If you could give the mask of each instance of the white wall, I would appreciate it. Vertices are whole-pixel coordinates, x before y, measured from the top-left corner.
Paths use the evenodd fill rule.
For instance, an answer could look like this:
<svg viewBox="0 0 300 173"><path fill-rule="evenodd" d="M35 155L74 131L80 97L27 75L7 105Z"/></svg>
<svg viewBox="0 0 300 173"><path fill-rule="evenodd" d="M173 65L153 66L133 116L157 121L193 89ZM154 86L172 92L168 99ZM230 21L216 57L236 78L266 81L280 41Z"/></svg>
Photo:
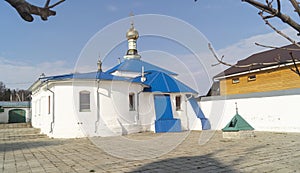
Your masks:
<svg viewBox="0 0 300 173"><path fill-rule="evenodd" d="M73 98L74 98L73 88L71 83L65 83L61 84L57 84L54 86L53 84L49 84L48 88L45 86L33 92L32 97L32 123L33 127L40 128L42 133L46 134L50 137L62 138L77 137L82 137L84 136L78 124L78 120L75 113L74 106L74 102ZM50 114L48 111L48 96L50 96ZM53 94L49 90L54 91L54 103L53 100ZM54 106L55 110L53 113L53 107Z"/></svg>
<svg viewBox="0 0 300 173"><path fill-rule="evenodd" d="M197 118L195 113L184 93L171 93L170 96L172 107L173 117L181 120L181 126L182 130L200 130L202 129L201 120ZM155 131L155 124L156 117L154 103L154 95L160 93L149 93L145 92L147 93L141 93L140 96L140 120L144 131ZM176 102L175 97L179 95L181 95L181 110L176 110Z"/></svg>
<svg viewBox="0 0 300 173"><path fill-rule="evenodd" d="M143 90L142 89L141 85L137 84L130 83L122 81L112 81L114 82L106 81L101 81L100 84L99 94L100 102L100 121L98 124L99 128L96 135L105 136L119 135L138 132L141 131L141 126L138 121L137 96L139 91ZM129 93L134 93L135 110L131 111L129 109Z"/></svg>
<svg viewBox="0 0 300 173"><path fill-rule="evenodd" d="M236 96L227 98L223 97L217 97L207 98L203 99L200 103L202 109L204 113L209 119L211 123L213 129L220 130L226 126L226 125L236 113L236 107L235 102L238 106L238 112L255 130L260 131L267 131L290 132L300 132L300 124L299 107L300 95L283 95L275 96L273 92L270 96L258 97L251 97L251 95L243 96Z"/></svg>
<svg viewBox="0 0 300 173"><path fill-rule="evenodd" d="M81 80L79 81L64 81L53 83L43 87L33 92L32 97L32 125L37 128L40 128L42 133L46 134L51 137L60 138L88 137L91 136L109 136L120 135L145 131L155 131L155 125L154 123L156 118L154 104L154 93L147 93L141 92L144 88L139 84L120 81L100 81L98 90L97 91L98 82L94 80ZM174 118L181 119L182 130L201 130L201 121L196 116L190 104L185 98L185 94L182 94L182 110L176 112L175 103L175 97L179 93L170 94ZM82 112L79 109L79 95L80 91L86 91L90 92L90 110ZM129 93L135 93L135 110L129 111ZM99 113L97 109L97 92L100 104ZM48 108L49 100L47 99L50 95L50 114ZM52 90L54 93L54 106L53 104L53 95ZM55 110L53 113L53 105Z"/></svg>
<svg viewBox="0 0 300 173"><path fill-rule="evenodd" d="M31 118L31 115L30 108L21 108L17 107L15 108L4 108L4 112L0 112L0 123L8 123L9 119L9 111L12 110L17 109L21 109L25 111L26 115L25 119L27 123L28 122L29 122Z"/></svg>
<svg viewBox="0 0 300 173"><path fill-rule="evenodd" d="M173 115L175 116L173 117L181 120L181 124L182 130L201 130L202 128L201 120L198 118L197 118L196 114L193 109L185 94L181 93L174 93L176 94L171 94L172 107ZM176 102L175 97L179 95L181 95L181 110L176 111Z"/></svg>
<svg viewBox="0 0 300 173"><path fill-rule="evenodd" d="M57 83L48 85L48 91L46 86L36 90L32 96L32 110L33 114L32 123L34 127L41 129L41 132L46 134L51 137L62 138L87 137L92 136L111 136L137 132L141 131L141 127L137 119L137 109L134 111L129 111L129 93L135 93L135 103L137 107L137 93L143 89L140 84L132 84L127 82L117 81L112 82L108 81L100 81L98 93L99 93L100 109L98 114L97 107L97 81L93 80L80 81L58 82ZM81 112L79 109L79 91L86 91L90 92L90 111ZM50 105L51 109L50 115L48 112L48 96L52 97ZM53 119L53 100L53 95L49 90L53 91L55 93L54 108L54 122ZM51 132L51 125L53 129ZM98 115L100 119L98 121Z"/></svg>

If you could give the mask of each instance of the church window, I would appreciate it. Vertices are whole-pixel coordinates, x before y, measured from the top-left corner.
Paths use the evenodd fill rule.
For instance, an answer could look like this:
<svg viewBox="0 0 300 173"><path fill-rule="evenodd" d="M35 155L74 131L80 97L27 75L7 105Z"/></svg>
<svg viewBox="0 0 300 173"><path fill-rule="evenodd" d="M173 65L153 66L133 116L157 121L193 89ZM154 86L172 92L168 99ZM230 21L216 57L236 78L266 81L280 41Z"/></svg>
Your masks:
<svg viewBox="0 0 300 173"><path fill-rule="evenodd" d="M176 107L176 111L181 110L181 96L180 95L175 97Z"/></svg>
<svg viewBox="0 0 300 173"><path fill-rule="evenodd" d="M80 112L90 111L90 92L88 91L81 91L79 94L79 104Z"/></svg>
<svg viewBox="0 0 300 173"><path fill-rule="evenodd" d="M135 109L135 98L134 100L135 94L134 93L130 93L129 96L129 109L130 111L134 111Z"/></svg>

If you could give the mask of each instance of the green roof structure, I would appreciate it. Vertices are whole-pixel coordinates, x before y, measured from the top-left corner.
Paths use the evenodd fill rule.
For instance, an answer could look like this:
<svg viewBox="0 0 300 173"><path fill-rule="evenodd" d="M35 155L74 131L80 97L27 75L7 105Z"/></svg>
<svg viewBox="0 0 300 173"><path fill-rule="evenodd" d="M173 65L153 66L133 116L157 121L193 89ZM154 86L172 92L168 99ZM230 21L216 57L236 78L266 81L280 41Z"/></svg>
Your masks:
<svg viewBox="0 0 300 173"><path fill-rule="evenodd" d="M231 120L222 130L224 132L230 132L230 131L234 132L246 130L254 130L254 128L244 119L237 113L236 114Z"/></svg>

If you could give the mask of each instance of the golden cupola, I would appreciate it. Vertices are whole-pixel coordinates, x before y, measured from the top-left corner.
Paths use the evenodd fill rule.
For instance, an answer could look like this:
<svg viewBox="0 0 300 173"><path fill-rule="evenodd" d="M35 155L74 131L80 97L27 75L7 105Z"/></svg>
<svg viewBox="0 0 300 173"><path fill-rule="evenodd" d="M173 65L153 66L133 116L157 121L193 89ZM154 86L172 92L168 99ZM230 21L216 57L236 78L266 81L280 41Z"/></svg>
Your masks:
<svg viewBox="0 0 300 173"><path fill-rule="evenodd" d="M126 55L123 57L126 59L139 59L142 57L138 54L137 47L137 39L139 38L139 34L137 30L134 27L134 25L132 21L130 29L127 31L126 36L126 37L128 41L128 49Z"/></svg>

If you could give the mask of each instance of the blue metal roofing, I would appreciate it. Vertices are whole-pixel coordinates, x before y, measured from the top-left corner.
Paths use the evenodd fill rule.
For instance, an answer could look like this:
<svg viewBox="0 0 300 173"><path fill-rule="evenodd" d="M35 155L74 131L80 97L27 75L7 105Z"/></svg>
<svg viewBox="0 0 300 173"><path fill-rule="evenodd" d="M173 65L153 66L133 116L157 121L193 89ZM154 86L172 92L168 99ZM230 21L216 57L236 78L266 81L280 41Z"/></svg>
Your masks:
<svg viewBox="0 0 300 173"><path fill-rule="evenodd" d="M144 70L145 72L150 71L157 71L165 73L169 75L178 75L175 73L162 68L149 63L138 59L126 59L121 63L107 71L105 72L110 73L112 73L116 71L135 72L141 72L142 67L144 67Z"/></svg>
<svg viewBox="0 0 300 173"><path fill-rule="evenodd" d="M58 80L75 79L92 79L109 80L117 80L124 81L129 79L122 77L114 76L108 73L104 72L90 72L88 73L76 73L60 75L55 76L51 76L40 78L40 79L45 81L48 80Z"/></svg>
<svg viewBox="0 0 300 173"><path fill-rule="evenodd" d="M170 93L179 92L192 93L196 93L197 95L197 92L183 83L165 73L157 71L148 71L145 75L146 81L142 83L151 87L147 88L145 88L144 91L147 92L159 92ZM141 76L140 76L133 79L133 82L136 82L141 81Z"/></svg>

